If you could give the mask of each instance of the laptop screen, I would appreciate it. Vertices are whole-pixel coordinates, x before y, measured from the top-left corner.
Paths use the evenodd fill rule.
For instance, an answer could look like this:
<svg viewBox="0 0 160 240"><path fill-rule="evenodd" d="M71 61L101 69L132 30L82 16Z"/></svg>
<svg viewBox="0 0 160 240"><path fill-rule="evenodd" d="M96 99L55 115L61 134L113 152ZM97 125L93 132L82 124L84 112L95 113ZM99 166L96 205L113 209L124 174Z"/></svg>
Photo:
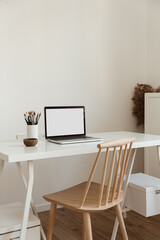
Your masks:
<svg viewBox="0 0 160 240"><path fill-rule="evenodd" d="M68 107L46 107L44 108L45 122L45 136L46 138L62 136L70 136L81 135L85 135L85 110L84 106L80 106L76 107L74 106L70 106Z"/></svg>

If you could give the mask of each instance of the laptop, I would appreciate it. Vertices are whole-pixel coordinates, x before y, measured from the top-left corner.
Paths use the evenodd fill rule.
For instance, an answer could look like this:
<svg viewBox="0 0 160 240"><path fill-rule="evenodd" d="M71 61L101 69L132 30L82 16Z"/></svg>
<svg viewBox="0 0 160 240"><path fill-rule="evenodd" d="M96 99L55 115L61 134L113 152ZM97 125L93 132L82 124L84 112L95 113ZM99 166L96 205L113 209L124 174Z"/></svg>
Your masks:
<svg viewBox="0 0 160 240"><path fill-rule="evenodd" d="M47 140L54 143L63 144L77 143L88 142L103 141L101 140L103 139L86 136L85 115L85 107L83 106L55 106L51 107L45 107L44 109L45 125L45 136L46 140Z"/></svg>

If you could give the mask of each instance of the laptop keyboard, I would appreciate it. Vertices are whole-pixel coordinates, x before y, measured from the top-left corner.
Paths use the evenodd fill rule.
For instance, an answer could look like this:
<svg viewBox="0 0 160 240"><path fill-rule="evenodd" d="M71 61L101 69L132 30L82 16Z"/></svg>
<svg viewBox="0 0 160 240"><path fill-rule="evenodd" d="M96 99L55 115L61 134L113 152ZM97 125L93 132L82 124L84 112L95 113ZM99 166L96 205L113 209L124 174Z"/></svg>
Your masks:
<svg viewBox="0 0 160 240"><path fill-rule="evenodd" d="M93 137L83 136L67 136L69 137L65 136L67 137L60 137L50 138L50 139L59 141L64 140L69 140L80 139L81 140L86 139L90 139Z"/></svg>

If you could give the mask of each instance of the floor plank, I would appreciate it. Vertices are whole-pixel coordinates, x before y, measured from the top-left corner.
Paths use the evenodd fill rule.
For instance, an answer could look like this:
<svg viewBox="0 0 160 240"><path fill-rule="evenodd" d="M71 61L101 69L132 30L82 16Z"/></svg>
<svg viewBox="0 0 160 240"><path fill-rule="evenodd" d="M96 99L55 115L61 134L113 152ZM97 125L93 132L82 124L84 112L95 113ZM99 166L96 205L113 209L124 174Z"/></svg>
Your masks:
<svg viewBox="0 0 160 240"><path fill-rule="evenodd" d="M129 239L130 240L160 240L160 215L152 217L146 218L132 211L127 213L127 217L125 220L126 227ZM61 208L56 210L56 215L54 231L52 240L82 240L82 214L75 212L67 209ZM93 240L107 240L111 239L111 235L115 218L115 214L114 210L110 210L99 213L93 213L91 216L93 235ZM39 214L45 233L47 230L49 211L39 213ZM119 229L116 240L122 240L121 233Z"/></svg>

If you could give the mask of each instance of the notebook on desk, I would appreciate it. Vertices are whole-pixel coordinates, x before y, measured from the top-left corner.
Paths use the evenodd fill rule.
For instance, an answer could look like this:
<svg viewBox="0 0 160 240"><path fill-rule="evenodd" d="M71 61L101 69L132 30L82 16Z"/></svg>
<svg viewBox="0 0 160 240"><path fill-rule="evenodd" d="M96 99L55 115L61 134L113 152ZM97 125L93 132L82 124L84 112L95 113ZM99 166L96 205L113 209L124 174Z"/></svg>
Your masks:
<svg viewBox="0 0 160 240"><path fill-rule="evenodd" d="M55 107L45 107L44 109L45 125L45 136L46 140L47 140L54 143L63 144L77 143L88 142L102 141L102 139L89 136L86 136L85 115L85 107L83 106L61 106L57 107L53 106Z"/></svg>

